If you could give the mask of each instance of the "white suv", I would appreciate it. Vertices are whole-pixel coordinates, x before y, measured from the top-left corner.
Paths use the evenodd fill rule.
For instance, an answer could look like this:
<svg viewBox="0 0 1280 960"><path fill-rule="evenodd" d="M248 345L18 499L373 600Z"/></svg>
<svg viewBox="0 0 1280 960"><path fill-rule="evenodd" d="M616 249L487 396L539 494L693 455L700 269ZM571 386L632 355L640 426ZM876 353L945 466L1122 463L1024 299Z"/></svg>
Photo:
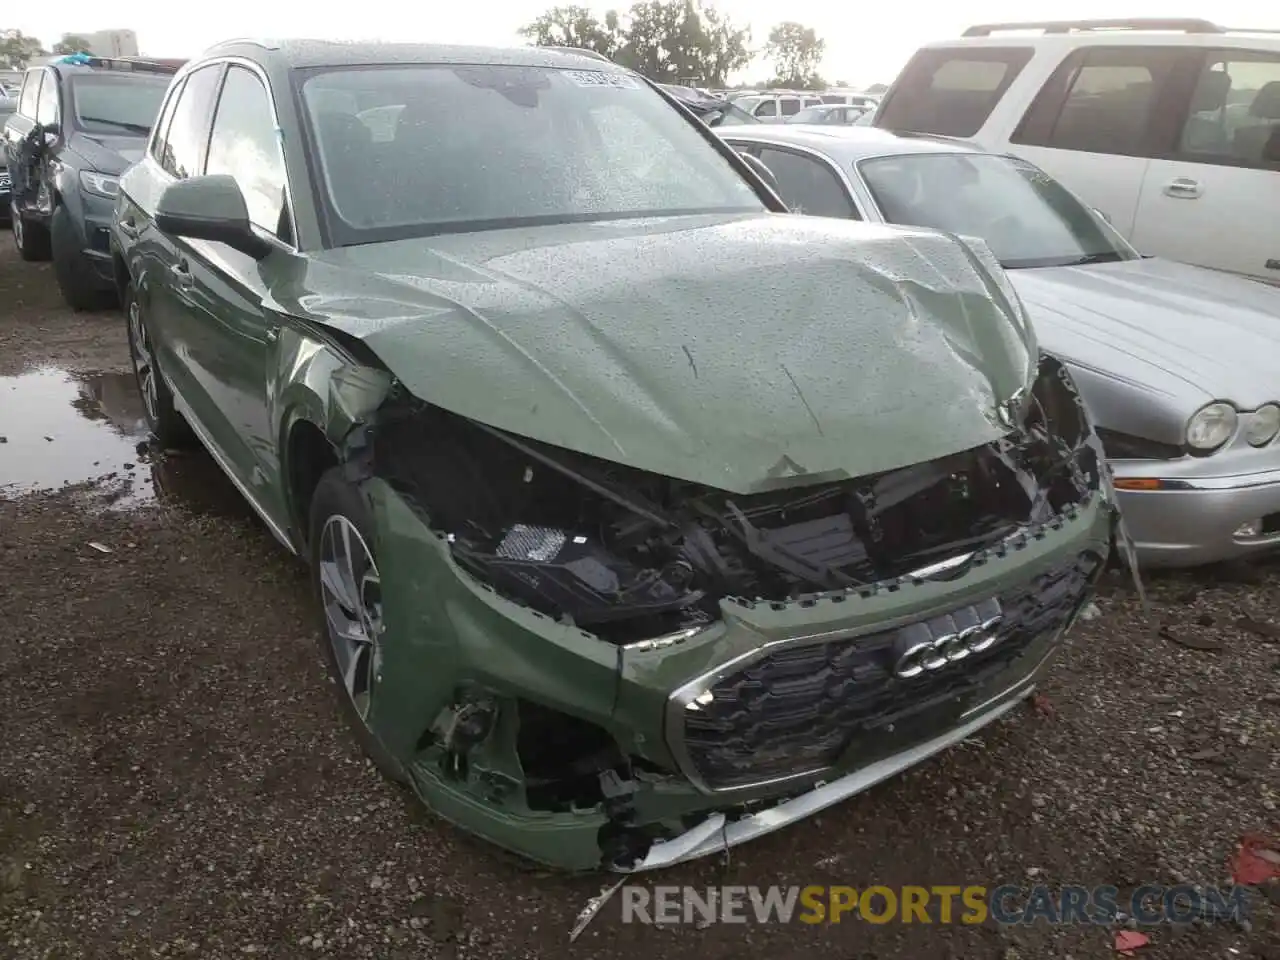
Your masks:
<svg viewBox="0 0 1280 960"><path fill-rule="evenodd" d="M930 44L917 52L886 94L873 123L877 127L970 139L987 149L1015 153L1043 168L1099 210L1141 251L1280 283L1280 32L1231 30L1200 20L1098 20L995 24L972 26L960 39Z"/></svg>

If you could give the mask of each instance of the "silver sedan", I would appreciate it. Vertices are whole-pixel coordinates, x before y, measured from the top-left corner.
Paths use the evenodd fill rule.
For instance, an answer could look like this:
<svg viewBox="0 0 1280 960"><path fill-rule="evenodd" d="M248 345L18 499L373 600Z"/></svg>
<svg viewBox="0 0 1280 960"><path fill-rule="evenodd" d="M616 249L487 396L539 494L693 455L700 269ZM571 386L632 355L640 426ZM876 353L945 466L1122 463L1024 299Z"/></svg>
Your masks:
<svg viewBox="0 0 1280 960"><path fill-rule="evenodd" d="M875 128L786 126L739 127L720 134L732 146L763 161L775 175L780 196L794 212L928 227L982 240L1003 266L1033 319L1041 348L1066 361L1098 425L1140 561L1146 566L1189 566L1256 555L1280 544L1280 288L1232 275L1138 254L1099 214L1033 164L949 139L897 135Z"/></svg>

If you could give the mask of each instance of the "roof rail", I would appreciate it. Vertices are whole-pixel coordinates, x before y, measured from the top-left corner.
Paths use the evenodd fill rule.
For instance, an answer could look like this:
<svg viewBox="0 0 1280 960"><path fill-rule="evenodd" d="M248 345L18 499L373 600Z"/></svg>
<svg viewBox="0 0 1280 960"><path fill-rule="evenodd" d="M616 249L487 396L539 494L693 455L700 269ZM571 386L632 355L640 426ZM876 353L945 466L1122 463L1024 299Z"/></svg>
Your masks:
<svg viewBox="0 0 1280 960"><path fill-rule="evenodd" d="M1227 33L1226 28L1206 20L1190 18L1136 18L1132 19L1110 19L1012 22L980 24L967 28L961 36L968 37L989 36L993 33L1020 30L1040 30L1047 34L1116 30L1138 30L1214 34Z"/></svg>
<svg viewBox="0 0 1280 960"><path fill-rule="evenodd" d="M175 74L185 60L150 60L128 57L103 57L91 55L87 57L61 61L66 64L87 66L94 68L131 72L163 74L168 75ZM50 62L59 66L59 57Z"/></svg>

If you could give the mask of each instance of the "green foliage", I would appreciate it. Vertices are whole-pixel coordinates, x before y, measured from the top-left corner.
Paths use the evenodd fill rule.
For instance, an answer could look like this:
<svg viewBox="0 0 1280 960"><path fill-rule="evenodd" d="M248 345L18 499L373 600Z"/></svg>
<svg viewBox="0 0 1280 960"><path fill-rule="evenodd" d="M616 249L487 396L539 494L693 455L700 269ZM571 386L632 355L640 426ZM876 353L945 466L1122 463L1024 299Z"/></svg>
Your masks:
<svg viewBox="0 0 1280 960"><path fill-rule="evenodd" d="M798 89L819 89L826 85L817 71L825 53L825 41L819 38L813 29L791 20L777 24L771 31L764 52L767 59L771 61L775 70L774 86Z"/></svg>
<svg viewBox="0 0 1280 960"><path fill-rule="evenodd" d="M640 0L623 14L610 10L601 21L583 6L554 7L520 30L521 34L539 46L568 46L591 49L608 56L616 62L660 82L723 86L729 74L746 66L752 59L750 30L737 27L714 8L695 0Z"/></svg>
<svg viewBox="0 0 1280 960"><path fill-rule="evenodd" d="M89 43L81 36L70 34L64 34L61 40L53 46L52 53L62 55L89 52Z"/></svg>
<svg viewBox="0 0 1280 960"><path fill-rule="evenodd" d="M0 30L0 67L12 70L25 69L31 59L43 55L45 52L41 43L37 38L24 35L20 30Z"/></svg>

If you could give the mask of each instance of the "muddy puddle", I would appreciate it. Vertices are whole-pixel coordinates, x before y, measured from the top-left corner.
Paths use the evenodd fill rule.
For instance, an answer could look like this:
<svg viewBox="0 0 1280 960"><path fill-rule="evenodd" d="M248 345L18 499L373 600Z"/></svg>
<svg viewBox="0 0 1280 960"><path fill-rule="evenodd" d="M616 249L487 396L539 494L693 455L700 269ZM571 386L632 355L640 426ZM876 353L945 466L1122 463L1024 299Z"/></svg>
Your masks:
<svg viewBox="0 0 1280 960"><path fill-rule="evenodd" d="M0 379L0 499L37 491L90 484L105 493L114 507L137 508L162 499L198 512L242 517L249 508L203 449L162 453L151 448L143 408L132 373L72 372L56 369L39 369Z"/></svg>

